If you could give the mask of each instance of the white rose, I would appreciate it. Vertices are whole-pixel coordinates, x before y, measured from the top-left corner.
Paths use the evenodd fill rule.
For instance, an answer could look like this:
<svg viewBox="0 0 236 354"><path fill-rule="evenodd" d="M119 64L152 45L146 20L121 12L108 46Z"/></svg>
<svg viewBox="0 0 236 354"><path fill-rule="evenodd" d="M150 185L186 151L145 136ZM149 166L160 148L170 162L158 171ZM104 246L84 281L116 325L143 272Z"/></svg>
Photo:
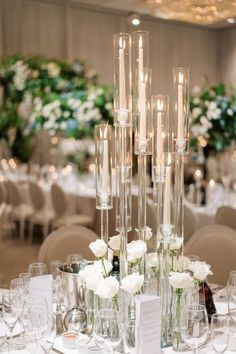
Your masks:
<svg viewBox="0 0 236 354"><path fill-rule="evenodd" d="M199 117L202 112L200 108L199 107L195 107L192 111L192 115L194 119Z"/></svg>
<svg viewBox="0 0 236 354"><path fill-rule="evenodd" d="M233 116L233 110L231 109L227 109L227 113L229 116Z"/></svg>
<svg viewBox="0 0 236 354"><path fill-rule="evenodd" d="M111 237L108 243L109 247L113 250L115 251L119 251L120 249L120 235L116 235L116 236Z"/></svg>
<svg viewBox="0 0 236 354"><path fill-rule="evenodd" d="M133 295L138 292L142 288L144 281L144 275L140 275L139 273L135 273L131 274L122 279L121 284L121 289L122 289L132 295Z"/></svg>
<svg viewBox="0 0 236 354"><path fill-rule="evenodd" d="M183 289L191 287L193 287L193 282L192 278L189 273L183 272L170 272L169 281L171 285L174 289Z"/></svg>
<svg viewBox="0 0 236 354"><path fill-rule="evenodd" d="M111 261L104 259L103 260L99 260L94 262L94 266L98 272L102 273L105 276L107 276L111 271L113 267Z"/></svg>
<svg viewBox="0 0 236 354"><path fill-rule="evenodd" d="M200 102L200 98L198 97L196 97L193 99L193 103L196 105L198 105Z"/></svg>
<svg viewBox="0 0 236 354"><path fill-rule="evenodd" d="M198 86L194 86L192 90L192 95L195 96L199 96L201 93L201 88Z"/></svg>
<svg viewBox="0 0 236 354"><path fill-rule="evenodd" d="M110 276L102 280L99 285L95 293L97 295L101 298L103 299L112 298L119 292L119 284L118 280L114 277Z"/></svg>
<svg viewBox="0 0 236 354"><path fill-rule="evenodd" d="M128 259L129 262L133 263L137 261L137 259L140 259L146 253L147 249L146 243L142 240L135 240L137 241L133 241L127 245L127 249Z"/></svg>
<svg viewBox="0 0 236 354"><path fill-rule="evenodd" d="M91 243L90 243L89 247L95 256L95 257L100 258L104 256L107 252L107 245L103 240L99 239L95 241Z"/></svg>
<svg viewBox="0 0 236 354"><path fill-rule="evenodd" d="M175 242L170 243L170 250L177 250L181 248L183 244L183 238L181 237L176 237L174 241Z"/></svg>
<svg viewBox="0 0 236 354"><path fill-rule="evenodd" d="M152 229L150 227L146 226L145 229L144 233L145 231L145 240L148 241L151 239L153 234L152 233Z"/></svg>
<svg viewBox="0 0 236 354"><path fill-rule="evenodd" d="M212 275L213 274L211 270L210 269L210 265L207 264L203 262L197 261L195 261L190 263L188 269L193 272L193 274L194 278L200 281L204 281L208 275Z"/></svg>
<svg viewBox="0 0 236 354"><path fill-rule="evenodd" d="M80 278L85 282L87 288L93 291L96 291L97 288L100 283L103 279L103 275L101 271L96 265L97 264L91 264L93 265L88 265L82 270L79 273Z"/></svg>
<svg viewBox="0 0 236 354"><path fill-rule="evenodd" d="M148 266L152 268L153 267L157 267L158 263L158 260L157 253L155 252L151 253L148 253L146 256L146 261Z"/></svg>
<svg viewBox="0 0 236 354"><path fill-rule="evenodd" d="M216 110L217 106L216 102L212 101L213 102L210 102L208 106L211 111L212 109L212 111Z"/></svg>

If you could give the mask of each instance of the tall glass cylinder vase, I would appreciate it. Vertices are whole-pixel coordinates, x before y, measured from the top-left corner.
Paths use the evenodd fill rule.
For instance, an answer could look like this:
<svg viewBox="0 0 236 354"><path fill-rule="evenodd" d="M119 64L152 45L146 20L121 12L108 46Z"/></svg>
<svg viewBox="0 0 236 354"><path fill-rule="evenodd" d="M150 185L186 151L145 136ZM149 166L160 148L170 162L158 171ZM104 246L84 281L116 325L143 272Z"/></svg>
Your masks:
<svg viewBox="0 0 236 354"><path fill-rule="evenodd" d="M186 290L180 289L174 289L172 295L172 327L172 336L173 350L178 351L184 351L188 348L182 337L181 332L181 323L184 307L185 309L188 304L188 294Z"/></svg>
<svg viewBox="0 0 236 354"><path fill-rule="evenodd" d="M111 126L107 124L100 124L95 127L95 143L96 153L95 157L96 159L96 208L101 210L101 237L108 245L108 210L112 208L112 181L111 166L112 162L111 157Z"/></svg>

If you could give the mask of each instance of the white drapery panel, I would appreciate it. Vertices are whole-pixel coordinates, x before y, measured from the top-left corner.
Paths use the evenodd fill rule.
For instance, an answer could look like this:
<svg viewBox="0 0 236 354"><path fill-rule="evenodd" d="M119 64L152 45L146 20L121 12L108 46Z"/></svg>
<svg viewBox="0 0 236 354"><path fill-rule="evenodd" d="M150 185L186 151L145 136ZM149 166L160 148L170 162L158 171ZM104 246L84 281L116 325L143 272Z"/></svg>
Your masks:
<svg viewBox="0 0 236 354"><path fill-rule="evenodd" d="M95 66L103 83L112 83L112 50L112 35L116 32L131 32L135 29L128 24L128 17L124 14L101 11L86 8L75 1L65 0L0 0L0 55L4 56L16 53L27 55L37 54L72 61L77 58L85 60ZM187 26L172 24L151 20L144 20L141 28L150 31L150 65L153 69L153 92L170 94L172 90L172 68L178 66L189 66L191 73L191 85L198 84L201 76L206 74L211 82L217 81L219 72L218 67L218 33L214 31Z"/></svg>

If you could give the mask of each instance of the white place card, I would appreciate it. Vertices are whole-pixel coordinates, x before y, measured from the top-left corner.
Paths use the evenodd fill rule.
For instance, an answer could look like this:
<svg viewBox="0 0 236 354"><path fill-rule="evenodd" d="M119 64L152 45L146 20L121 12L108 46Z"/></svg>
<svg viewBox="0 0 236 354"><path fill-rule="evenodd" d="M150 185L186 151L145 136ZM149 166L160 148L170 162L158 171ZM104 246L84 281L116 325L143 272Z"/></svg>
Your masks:
<svg viewBox="0 0 236 354"><path fill-rule="evenodd" d="M136 304L136 308L135 343L135 353L138 354L161 354L161 310L160 297L156 296L148 295L138 295L135 300Z"/></svg>

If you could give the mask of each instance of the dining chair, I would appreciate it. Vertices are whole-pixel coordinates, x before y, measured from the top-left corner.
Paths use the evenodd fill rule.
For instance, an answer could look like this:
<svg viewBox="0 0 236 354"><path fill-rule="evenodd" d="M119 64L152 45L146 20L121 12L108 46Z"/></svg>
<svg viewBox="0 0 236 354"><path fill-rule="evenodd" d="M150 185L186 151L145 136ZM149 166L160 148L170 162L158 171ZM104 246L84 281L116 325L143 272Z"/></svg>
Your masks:
<svg viewBox="0 0 236 354"><path fill-rule="evenodd" d="M37 182L30 181L29 184L29 189L30 197L33 208L33 213L29 218L29 241L32 242L33 236L34 225L42 225L43 237L45 239L49 232L50 224L52 221L54 217L54 212L48 208L46 206L46 200L44 192L40 186Z"/></svg>
<svg viewBox="0 0 236 354"><path fill-rule="evenodd" d="M38 256L38 261L46 263L48 267L50 263L54 259L65 261L67 255L72 253L76 253L81 254L83 258L90 260L94 260L94 256L89 247L89 244L99 238L93 231L83 226L75 225L71 225L69 226L65 226L53 231L44 241L40 248Z"/></svg>
<svg viewBox="0 0 236 354"><path fill-rule="evenodd" d="M219 284L226 285L228 276L230 270L236 269L236 231L226 226L215 224L206 226L199 230L194 233L186 244L184 250L185 256L191 255L195 255L199 256L202 261L206 261L209 265L210 263L213 273L214 274L210 277L210 281L214 283Z"/></svg>
<svg viewBox="0 0 236 354"><path fill-rule="evenodd" d="M51 187L51 197L54 210L55 214L55 218L52 223L53 228L58 228L65 225L74 225L91 226L93 222L93 218L91 216L84 214L73 214L69 213L68 208L67 198L65 193L64 191L58 184L54 183Z"/></svg>
<svg viewBox="0 0 236 354"><path fill-rule="evenodd" d="M25 232L25 228L26 222L33 212L33 210L31 206L23 202L19 188L18 184L10 180L7 180L6 183L8 197L9 203L12 209L12 220L15 221L19 221L20 241L24 241Z"/></svg>
<svg viewBox="0 0 236 354"><path fill-rule="evenodd" d="M236 230L236 209L233 208L228 206L223 206L218 209L216 214L215 217L215 223L227 226L232 228Z"/></svg>
<svg viewBox="0 0 236 354"><path fill-rule="evenodd" d="M184 208L184 242L186 243L194 233L196 231L197 227L197 220L195 215L192 210L185 205Z"/></svg>

